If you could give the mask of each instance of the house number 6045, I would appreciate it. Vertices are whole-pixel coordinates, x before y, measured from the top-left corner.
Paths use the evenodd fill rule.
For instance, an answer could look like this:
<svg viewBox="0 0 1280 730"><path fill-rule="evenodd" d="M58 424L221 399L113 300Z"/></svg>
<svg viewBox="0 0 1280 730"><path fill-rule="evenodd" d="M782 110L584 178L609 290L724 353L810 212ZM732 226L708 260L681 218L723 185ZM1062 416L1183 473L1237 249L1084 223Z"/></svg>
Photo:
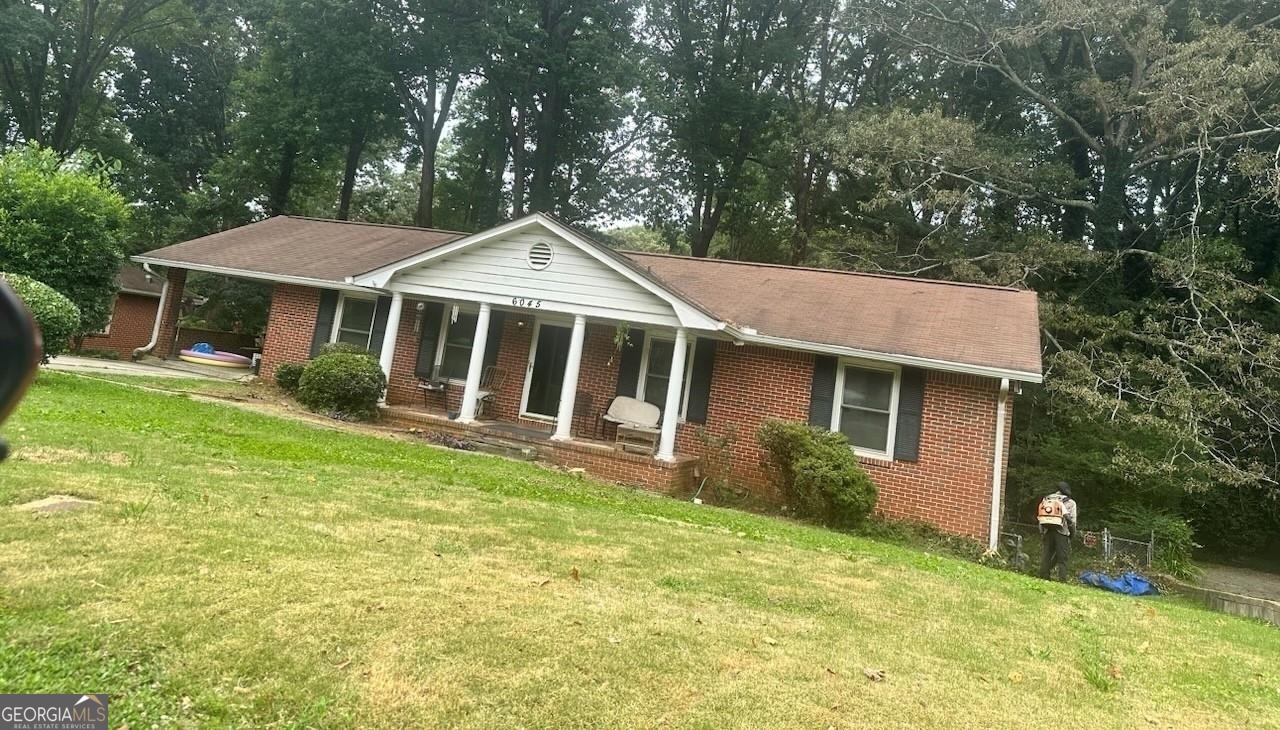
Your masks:
<svg viewBox="0 0 1280 730"><path fill-rule="evenodd" d="M542 307L542 300L524 298L520 297L512 297L512 304L517 307L532 308L536 309Z"/></svg>

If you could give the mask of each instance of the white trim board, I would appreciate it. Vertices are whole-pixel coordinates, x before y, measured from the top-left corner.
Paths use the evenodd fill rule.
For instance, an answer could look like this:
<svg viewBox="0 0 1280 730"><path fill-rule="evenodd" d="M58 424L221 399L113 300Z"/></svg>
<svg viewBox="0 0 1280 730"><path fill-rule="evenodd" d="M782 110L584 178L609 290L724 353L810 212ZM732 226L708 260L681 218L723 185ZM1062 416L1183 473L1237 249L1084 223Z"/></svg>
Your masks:
<svg viewBox="0 0 1280 730"><path fill-rule="evenodd" d="M254 271L155 258L144 255L137 255L130 258L133 262L189 270L272 283L283 283L315 288L371 293L376 295L386 293L375 288L360 286L344 282Z"/></svg>

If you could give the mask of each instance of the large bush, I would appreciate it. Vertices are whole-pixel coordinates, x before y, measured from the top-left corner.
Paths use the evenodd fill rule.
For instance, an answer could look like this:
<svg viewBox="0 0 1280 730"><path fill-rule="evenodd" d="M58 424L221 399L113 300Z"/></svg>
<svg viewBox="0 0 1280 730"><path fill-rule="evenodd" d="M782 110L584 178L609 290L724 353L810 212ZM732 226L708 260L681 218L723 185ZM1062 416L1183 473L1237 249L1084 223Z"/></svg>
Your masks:
<svg viewBox="0 0 1280 730"><path fill-rule="evenodd" d="M0 273L0 278L4 279L31 311L41 331L45 361L66 351L71 337L76 333L81 313L72 301L49 286L26 276L9 273Z"/></svg>
<svg viewBox="0 0 1280 730"><path fill-rule="evenodd" d="M844 434L822 430L802 423L769 420L761 428L757 437L765 451L766 461L787 504L798 516L842 527L854 526L864 520L874 507L877 497L876 488L858 462Z"/></svg>
<svg viewBox="0 0 1280 730"><path fill-rule="evenodd" d="M1154 567L1177 578L1194 578L1198 572L1192 561L1193 550L1199 546L1195 543L1193 530L1187 521L1178 516L1138 505L1123 505L1113 509L1111 517L1107 522L1112 533L1117 537L1145 540L1154 539L1153 562Z"/></svg>
<svg viewBox="0 0 1280 730"><path fill-rule="evenodd" d="M274 376L276 383L284 392L291 394L296 394L300 385L300 381L306 367L306 363L283 363L277 366Z"/></svg>
<svg viewBox="0 0 1280 730"><path fill-rule="evenodd" d="M0 270L32 277L66 295L78 308L77 334L100 331L109 320L118 270L124 256L123 239L130 211L124 198L114 191L102 167L81 159L62 160L52 151L30 146L16 148L0 156Z"/></svg>
<svg viewBox="0 0 1280 730"><path fill-rule="evenodd" d="M386 384L385 377L377 362L366 355L340 352L317 357L307 365L301 377L296 397L304 405L314 411L327 414L343 420L367 420L376 418L378 401Z"/></svg>

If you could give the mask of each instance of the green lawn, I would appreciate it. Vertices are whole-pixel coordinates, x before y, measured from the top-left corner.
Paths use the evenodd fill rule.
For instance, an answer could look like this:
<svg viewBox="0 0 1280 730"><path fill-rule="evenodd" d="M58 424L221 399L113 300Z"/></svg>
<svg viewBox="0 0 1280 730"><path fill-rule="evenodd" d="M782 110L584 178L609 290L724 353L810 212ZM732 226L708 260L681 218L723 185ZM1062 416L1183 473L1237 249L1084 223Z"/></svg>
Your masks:
<svg viewBox="0 0 1280 730"><path fill-rule="evenodd" d="M6 431L17 452L0 470L0 680L4 692L109 692L113 726L312 727L973 727L1274 727L1280 712L1280 630L1163 600L1133 599L1043 581L760 516L704 507L597 484L529 465L330 429L74 376L45 373ZM101 500L89 511L34 517L10 506L57 492ZM864 668L884 669L885 681L870 682Z"/></svg>

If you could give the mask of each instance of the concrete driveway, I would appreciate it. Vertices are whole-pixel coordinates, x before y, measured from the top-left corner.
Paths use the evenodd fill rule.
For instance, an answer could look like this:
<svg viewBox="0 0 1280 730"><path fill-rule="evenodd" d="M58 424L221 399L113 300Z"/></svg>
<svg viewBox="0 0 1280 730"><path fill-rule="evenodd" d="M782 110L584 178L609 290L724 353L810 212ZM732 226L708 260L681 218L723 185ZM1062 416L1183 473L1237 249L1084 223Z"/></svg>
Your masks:
<svg viewBox="0 0 1280 730"><path fill-rule="evenodd" d="M64 355L53 358L47 366L50 370L91 374L108 374L142 376L181 378L213 378L234 380L245 376L247 371L239 370L232 370L219 373L206 371L227 370L216 368L203 368L197 365L181 362L167 362L154 359L142 362L121 361Z"/></svg>

